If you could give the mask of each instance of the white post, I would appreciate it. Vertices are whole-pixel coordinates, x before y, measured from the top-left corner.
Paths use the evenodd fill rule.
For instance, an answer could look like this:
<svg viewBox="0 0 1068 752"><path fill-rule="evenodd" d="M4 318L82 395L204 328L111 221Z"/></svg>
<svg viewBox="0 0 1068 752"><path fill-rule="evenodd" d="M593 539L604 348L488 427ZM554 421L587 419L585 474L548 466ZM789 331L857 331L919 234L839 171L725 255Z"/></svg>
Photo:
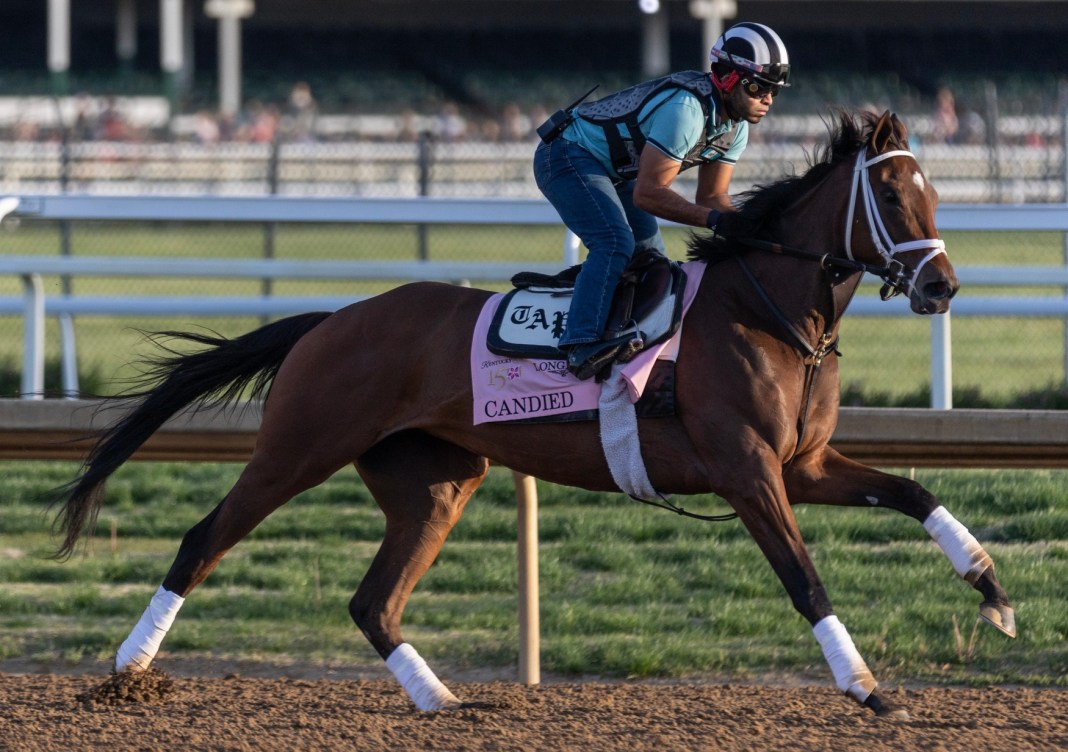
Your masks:
<svg viewBox="0 0 1068 752"><path fill-rule="evenodd" d="M137 51L137 10L135 0L118 0L116 8L116 55L122 65L130 65L136 57Z"/></svg>
<svg viewBox="0 0 1068 752"><path fill-rule="evenodd" d="M183 44L183 0L160 0L160 62L164 77L166 95L173 105L178 99L179 81L184 65Z"/></svg>
<svg viewBox="0 0 1068 752"><path fill-rule="evenodd" d="M48 68L53 73L63 73L69 69L70 61L70 0L48 0L48 16L47 20L48 28Z"/></svg>
<svg viewBox="0 0 1068 752"><path fill-rule="evenodd" d="M670 50L669 21L666 10L658 0L643 0L640 4L642 12L642 70L645 78L653 78L668 73L670 68Z"/></svg>
<svg viewBox="0 0 1068 752"><path fill-rule="evenodd" d="M931 407L935 409L952 409L952 358L951 325L950 312L944 314L931 316Z"/></svg>
<svg viewBox="0 0 1068 752"><path fill-rule="evenodd" d="M53 87L57 93L66 94L70 63L70 0L48 0L47 21L47 63L53 82Z"/></svg>
<svg viewBox="0 0 1068 752"><path fill-rule="evenodd" d="M218 19L219 90L220 94L219 110L221 114L232 116L239 112L241 103L241 50L240 19L235 16L223 16Z"/></svg>
<svg viewBox="0 0 1068 752"><path fill-rule="evenodd" d="M220 97L219 111L225 115L236 115L241 106L241 19L251 16L255 9L254 0L208 0L204 7L205 14L217 20L218 26L218 52L219 64L218 73Z"/></svg>
<svg viewBox="0 0 1068 752"><path fill-rule="evenodd" d="M700 54L698 70L708 70L710 66L709 52L716 41L723 32L725 19L735 17L737 13L737 5L735 0L691 0L689 7L691 16L703 20L702 39L703 47Z"/></svg>
<svg viewBox="0 0 1068 752"><path fill-rule="evenodd" d="M540 636L537 499L536 481L533 477L513 471L518 509L518 574L519 626L519 680L522 684L531 685L540 683Z"/></svg>
<svg viewBox="0 0 1068 752"><path fill-rule="evenodd" d="M23 364L21 384L21 398L43 400L44 384L44 356L45 306L43 285L39 274L23 274L22 278L24 291L24 319Z"/></svg>
<svg viewBox="0 0 1068 752"><path fill-rule="evenodd" d="M73 318L68 312L60 315L59 319L61 338L61 348L62 388L65 399L78 399L80 391L79 378L77 364L77 355L74 324Z"/></svg>

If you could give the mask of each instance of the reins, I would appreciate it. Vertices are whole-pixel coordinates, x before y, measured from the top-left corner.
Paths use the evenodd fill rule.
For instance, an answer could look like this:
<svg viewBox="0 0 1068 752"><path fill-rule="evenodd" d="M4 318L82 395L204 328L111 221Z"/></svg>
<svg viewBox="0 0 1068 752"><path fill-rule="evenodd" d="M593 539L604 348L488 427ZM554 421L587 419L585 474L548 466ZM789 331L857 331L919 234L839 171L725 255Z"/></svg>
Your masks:
<svg viewBox="0 0 1068 752"><path fill-rule="evenodd" d="M652 501L647 499L643 499L632 495L631 498L642 503L670 511L682 516L703 521L716 522L720 522L729 521L738 517L736 512L727 513L719 515L703 515L687 511L687 510L672 503L667 497L661 496L661 501Z"/></svg>
<svg viewBox="0 0 1068 752"><path fill-rule="evenodd" d="M881 265L863 262L850 258L835 257L828 253L818 253L769 241L752 238L738 238L734 242L754 249L818 262L821 268L831 273L834 281L838 281L844 272L867 272L885 281L879 295L884 301L899 293L907 291L908 271L900 261L892 259Z"/></svg>

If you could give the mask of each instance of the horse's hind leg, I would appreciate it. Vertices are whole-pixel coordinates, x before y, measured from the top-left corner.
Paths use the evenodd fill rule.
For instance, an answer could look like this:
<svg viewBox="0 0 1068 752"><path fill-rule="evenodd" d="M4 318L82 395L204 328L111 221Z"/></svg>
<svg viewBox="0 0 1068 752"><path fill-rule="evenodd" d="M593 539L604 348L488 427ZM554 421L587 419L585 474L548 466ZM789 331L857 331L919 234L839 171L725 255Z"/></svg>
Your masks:
<svg viewBox="0 0 1068 752"><path fill-rule="evenodd" d="M417 431L408 431L385 439L359 458L355 465L386 517L385 539L349 605L352 618L420 710L439 710L459 706L459 700L442 684L411 645L404 642L399 623L413 588L433 563L451 529L459 519L468 500L481 483L488 469L488 460L459 447Z"/></svg>
<svg viewBox="0 0 1068 752"><path fill-rule="evenodd" d="M318 462L289 463L279 462L268 452L258 450L226 497L203 519L186 533L171 568L139 621L116 654L115 671L148 669L186 596L211 573L226 553L271 513L302 491L321 483L344 465L332 466L321 454Z"/></svg>
<svg viewBox="0 0 1068 752"><path fill-rule="evenodd" d="M1014 612L1006 593L996 578L993 561L974 536L943 507L934 496L915 481L879 471L847 458L828 446L818 453L799 460L784 475L791 503L804 503L870 507L879 506L896 510L919 521L944 552L957 573L984 596L979 611L982 618L1008 636L1016 637Z"/></svg>

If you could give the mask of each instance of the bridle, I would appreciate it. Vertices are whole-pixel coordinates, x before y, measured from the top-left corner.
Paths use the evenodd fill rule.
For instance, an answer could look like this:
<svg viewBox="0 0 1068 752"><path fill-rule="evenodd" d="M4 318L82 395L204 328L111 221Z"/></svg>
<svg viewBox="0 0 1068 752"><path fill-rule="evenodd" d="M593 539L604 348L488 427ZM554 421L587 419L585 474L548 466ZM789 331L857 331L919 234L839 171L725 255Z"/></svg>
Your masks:
<svg viewBox="0 0 1068 752"><path fill-rule="evenodd" d="M872 241L876 250L885 261L887 266L886 272L880 275L886 283L881 292L881 297L885 300L899 293L910 295L914 289L914 284L924 266L936 256L945 254L945 244L943 240L935 238L895 243L889 234L881 217L868 174L868 167L899 155L915 159L914 154L907 150L892 150L866 159L866 149L858 152L854 167L850 200L845 229L845 250L847 258L853 262L852 241L852 229L857 202L863 201ZM929 249L929 253L910 270L893 256L899 253Z"/></svg>

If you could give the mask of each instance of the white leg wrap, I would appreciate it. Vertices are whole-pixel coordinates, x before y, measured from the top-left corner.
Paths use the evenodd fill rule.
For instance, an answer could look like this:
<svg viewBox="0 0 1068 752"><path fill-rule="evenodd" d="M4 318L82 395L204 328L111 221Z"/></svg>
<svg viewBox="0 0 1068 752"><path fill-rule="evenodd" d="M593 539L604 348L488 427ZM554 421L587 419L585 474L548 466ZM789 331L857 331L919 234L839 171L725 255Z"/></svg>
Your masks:
<svg viewBox="0 0 1068 752"><path fill-rule="evenodd" d="M129 636L116 653L115 670L120 672L128 668L146 670L157 653L163 639L173 623L178 611L184 602L184 599L160 586Z"/></svg>
<svg viewBox="0 0 1068 752"><path fill-rule="evenodd" d="M835 615L830 615L819 621L813 628L813 632L833 673L837 687L851 696L859 702L865 701L877 685L872 674L861 657L846 629Z"/></svg>
<svg viewBox="0 0 1068 752"><path fill-rule="evenodd" d="M433 711L460 706L460 702L439 680L424 660L410 644L402 643L390 655L386 661L387 666L420 711Z"/></svg>
<svg viewBox="0 0 1068 752"><path fill-rule="evenodd" d="M949 559L956 572L971 583L994 563L973 535L943 507L939 505L922 524L926 530L942 549Z"/></svg>

